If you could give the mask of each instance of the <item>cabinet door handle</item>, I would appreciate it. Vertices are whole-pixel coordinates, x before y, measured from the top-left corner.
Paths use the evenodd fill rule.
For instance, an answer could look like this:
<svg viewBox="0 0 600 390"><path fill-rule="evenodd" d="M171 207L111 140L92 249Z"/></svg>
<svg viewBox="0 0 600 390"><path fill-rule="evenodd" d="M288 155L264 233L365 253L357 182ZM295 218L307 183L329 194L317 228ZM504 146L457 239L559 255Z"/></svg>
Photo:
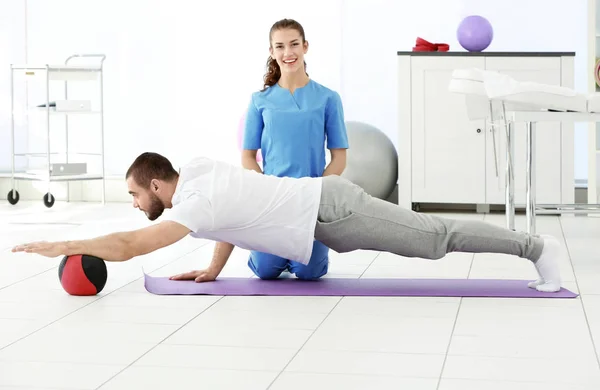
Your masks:
<svg viewBox="0 0 600 390"><path fill-rule="evenodd" d="M477 131L477 133L481 133L481 129L479 128L475 131Z"/></svg>

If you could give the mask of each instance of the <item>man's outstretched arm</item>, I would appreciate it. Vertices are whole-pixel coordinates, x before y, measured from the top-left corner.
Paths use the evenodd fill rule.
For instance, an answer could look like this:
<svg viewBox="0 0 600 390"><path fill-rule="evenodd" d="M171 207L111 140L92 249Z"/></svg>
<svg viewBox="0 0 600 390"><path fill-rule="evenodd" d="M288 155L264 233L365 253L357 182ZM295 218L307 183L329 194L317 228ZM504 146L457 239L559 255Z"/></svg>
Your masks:
<svg viewBox="0 0 600 390"><path fill-rule="evenodd" d="M157 250L170 245L184 238L190 231L187 227L172 221L166 221L138 230L126 232L119 232L91 239L73 241L53 242L37 242L15 246L12 251L17 252L36 253L48 257L55 257L63 255L69 255L84 254L98 257L106 261L125 261Z"/></svg>

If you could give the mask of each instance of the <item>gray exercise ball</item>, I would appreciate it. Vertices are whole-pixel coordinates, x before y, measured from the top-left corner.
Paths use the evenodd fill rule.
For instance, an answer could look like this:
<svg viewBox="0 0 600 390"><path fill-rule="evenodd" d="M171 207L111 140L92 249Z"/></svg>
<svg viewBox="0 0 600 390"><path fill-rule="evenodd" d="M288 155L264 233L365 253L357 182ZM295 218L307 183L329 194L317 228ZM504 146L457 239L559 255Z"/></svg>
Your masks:
<svg viewBox="0 0 600 390"><path fill-rule="evenodd" d="M349 148L347 152L347 165L341 176L360 186L369 194L374 197L385 200L392 194L397 183L398 175L398 154L389 137L376 127L365 123L354 121L347 121L346 125L349 143Z"/></svg>

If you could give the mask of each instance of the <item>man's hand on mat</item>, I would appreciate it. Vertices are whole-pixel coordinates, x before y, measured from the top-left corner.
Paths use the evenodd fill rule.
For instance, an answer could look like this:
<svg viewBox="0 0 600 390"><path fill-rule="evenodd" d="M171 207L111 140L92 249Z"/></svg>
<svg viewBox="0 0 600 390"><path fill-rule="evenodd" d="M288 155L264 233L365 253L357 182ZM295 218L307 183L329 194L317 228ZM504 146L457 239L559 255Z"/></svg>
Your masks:
<svg viewBox="0 0 600 390"><path fill-rule="evenodd" d="M168 279L173 280L193 280L196 282L201 282L214 281L220 273L209 268L204 270L196 270L172 276Z"/></svg>
<svg viewBox="0 0 600 390"><path fill-rule="evenodd" d="M18 252L35 253L44 256L52 258L65 254L66 246L61 242L50 242L43 241L39 242L35 242L15 246L12 250L12 252Z"/></svg>

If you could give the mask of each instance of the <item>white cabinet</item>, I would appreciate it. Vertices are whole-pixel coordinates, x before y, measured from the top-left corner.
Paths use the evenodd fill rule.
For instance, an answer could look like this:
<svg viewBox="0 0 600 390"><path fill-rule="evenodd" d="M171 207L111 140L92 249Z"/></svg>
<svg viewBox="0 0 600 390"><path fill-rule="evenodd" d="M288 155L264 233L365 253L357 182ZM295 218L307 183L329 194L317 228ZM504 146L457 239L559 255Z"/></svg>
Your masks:
<svg viewBox="0 0 600 390"><path fill-rule="evenodd" d="M398 52L398 142L399 162L398 201L401 206L410 207L416 203L481 204L497 205L504 204L506 133L502 127L494 129L484 120L470 120L467 115L464 96L449 92L448 86L454 69L475 67L506 73L519 80L525 80L574 87L574 53L482 53ZM536 161L536 193L539 204L574 203L574 136L572 123L538 123L537 128ZM515 201L517 206L525 204L525 125L516 125L515 155Z"/></svg>

